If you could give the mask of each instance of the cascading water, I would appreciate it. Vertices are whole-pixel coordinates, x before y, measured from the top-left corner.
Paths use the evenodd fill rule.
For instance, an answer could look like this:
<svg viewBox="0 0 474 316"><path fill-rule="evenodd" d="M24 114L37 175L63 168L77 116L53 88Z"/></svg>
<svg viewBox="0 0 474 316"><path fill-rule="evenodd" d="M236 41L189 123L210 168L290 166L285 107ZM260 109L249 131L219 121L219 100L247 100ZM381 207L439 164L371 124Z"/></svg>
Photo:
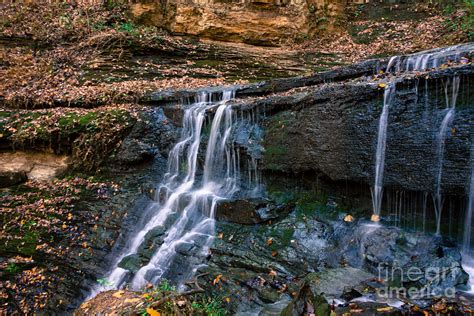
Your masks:
<svg viewBox="0 0 474 316"><path fill-rule="evenodd" d="M474 45L471 43L467 43L448 47L443 49L425 51L410 55L404 56L394 56L390 59L385 72L392 72L397 73L407 71L424 71L433 68L437 68L448 61L459 62L463 56L474 49Z"/></svg>
<svg viewBox="0 0 474 316"><path fill-rule="evenodd" d="M437 228L436 229L436 234L440 236L441 230L441 219L443 203L443 199L441 187L442 181L443 166L444 160L445 144L447 136L447 132L454 118L455 112L455 108L459 87L460 77L453 77L451 81L451 89L452 87L451 97L449 97L449 86L447 83L445 86L446 108L447 108L446 113L443 119L436 139L437 141L436 153L437 161L437 170L434 197L433 196L434 202Z"/></svg>
<svg viewBox="0 0 474 316"><path fill-rule="evenodd" d="M388 118L389 108L395 92L395 84L390 84L385 87L383 108L382 113L379 120L377 144L376 156L375 173L375 179L374 186L372 190L373 215L373 220L377 221L380 215L383 193L383 178L385 159L386 144L387 134Z"/></svg>
<svg viewBox="0 0 474 316"><path fill-rule="evenodd" d="M469 182L466 208L465 215L462 248L462 252L467 255L471 252L471 237L472 219L474 207L474 150L471 150L471 172Z"/></svg>
<svg viewBox="0 0 474 316"><path fill-rule="evenodd" d="M472 226L472 220L474 208L474 146L471 150L471 170L469 182L468 187L465 216L462 245L462 260L463 268L469 275L469 284L471 288L469 292L474 293L474 256L473 252L471 248Z"/></svg>
<svg viewBox="0 0 474 316"><path fill-rule="evenodd" d="M148 283L157 284L161 278L173 277L177 283L190 277L193 271L207 254L214 235L214 214L218 200L230 197L238 190L238 182L240 173L238 155L230 139L233 122L233 112L227 101L233 98L233 91L224 91L221 101L211 102L211 95L204 93L198 96L198 100L185 111L181 138L171 151L168 160L168 172L157 191L160 197L157 202L151 203L142 214L152 214L129 240L115 262L113 268L107 275L108 286L98 286L92 290L91 296L107 288L122 288L127 281L132 288L139 289ZM166 229L165 237L161 245L153 254L147 263L132 275L130 271L119 267L121 261L131 256L136 256L147 235L158 227L164 227L171 219L172 223ZM198 154L202 146L203 130L206 113L215 111L207 144L204 163L199 171ZM178 254L183 252L183 248L186 254L185 259L181 258ZM202 181L195 180L202 174Z"/></svg>

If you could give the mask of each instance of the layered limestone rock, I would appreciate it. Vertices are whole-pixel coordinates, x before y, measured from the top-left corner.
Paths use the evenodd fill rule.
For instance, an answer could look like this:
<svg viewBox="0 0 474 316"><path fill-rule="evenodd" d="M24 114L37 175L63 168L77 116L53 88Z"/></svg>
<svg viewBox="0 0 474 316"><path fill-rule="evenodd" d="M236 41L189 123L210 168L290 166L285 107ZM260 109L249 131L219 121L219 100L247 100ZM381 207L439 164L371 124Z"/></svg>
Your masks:
<svg viewBox="0 0 474 316"><path fill-rule="evenodd" d="M331 31L337 28L343 17L344 1L338 0L329 2L320 0L251 0L236 1L196 0L186 1L168 0L148 4L144 1L130 5L130 13L136 21L140 23L162 27L176 34L184 34L225 41L240 42L259 45L276 45L289 40L302 39L319 31Z"/></svg>

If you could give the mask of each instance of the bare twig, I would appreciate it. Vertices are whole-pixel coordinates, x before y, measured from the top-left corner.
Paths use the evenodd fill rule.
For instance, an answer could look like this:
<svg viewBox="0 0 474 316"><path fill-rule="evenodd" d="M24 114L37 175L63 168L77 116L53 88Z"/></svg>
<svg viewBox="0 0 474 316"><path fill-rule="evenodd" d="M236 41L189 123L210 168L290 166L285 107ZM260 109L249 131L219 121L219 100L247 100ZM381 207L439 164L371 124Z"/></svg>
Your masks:
<svg viewBox="0 0 474 316"><path fill-rule="evenodd" d="M151 305L151 308L155 308L160 306L165 303L175 299L179 297L183 297L188 296L195 294L204 292L204 290L198 283L198 278L208 275L208 273L203 273L194 277L192 280L185 282L186 285L193 285L196 287L195 288L185 292L181 293L171 293L171 294L164 297L160 300L155 302Z"/></svg>

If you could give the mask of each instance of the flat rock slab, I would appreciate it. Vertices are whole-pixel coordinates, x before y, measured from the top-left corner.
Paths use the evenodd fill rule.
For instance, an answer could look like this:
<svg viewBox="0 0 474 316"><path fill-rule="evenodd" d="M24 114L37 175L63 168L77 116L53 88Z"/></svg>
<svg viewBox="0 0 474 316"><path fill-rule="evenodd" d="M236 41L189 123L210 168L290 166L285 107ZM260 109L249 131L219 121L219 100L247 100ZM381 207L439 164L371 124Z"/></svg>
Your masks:
<svg viewBox="0 0 474 316"><path fill-rule="evenodd" d="M312 273L307 276L307 279L310 283L313 293L318 294L322 294L328 298L337 298L341 296L345 290L358 286L361 283L376 278L376 276L359 269L348 267L343 268L327 269L321 272Z"/></svg>
<svg viewBox="0 0 474 316"><path fill-rule="evenodd" d="M18 151L16 152L8 152L0 153L0 175L5 174L22 173L26 174L27 178L32 180L45 181L50 180L64 172L68 167L70 158L67 156L61 156L48 153L44 153L24 152Z"/></svg>

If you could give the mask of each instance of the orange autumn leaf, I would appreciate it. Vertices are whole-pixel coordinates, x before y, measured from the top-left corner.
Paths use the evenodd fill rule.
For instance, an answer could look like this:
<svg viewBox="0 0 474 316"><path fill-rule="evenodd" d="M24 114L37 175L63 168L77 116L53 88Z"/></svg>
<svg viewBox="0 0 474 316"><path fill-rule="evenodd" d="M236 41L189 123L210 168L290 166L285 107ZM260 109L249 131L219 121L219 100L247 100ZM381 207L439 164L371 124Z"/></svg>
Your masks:
<svg viewBox="0 0 474 316"><path fill-rule="evenodd" d="M220 275L217 275L215 279L213 281L213 285L215 285L219 283L222 277L222 274L218 274Z"/></svg>
<svg viewBox="0 0 474 316"><path fill-rule="evenodd" d="M160 316L161 314L157 311L153 309L149 308L147 308L146 311L150 316Z"/></svg>

